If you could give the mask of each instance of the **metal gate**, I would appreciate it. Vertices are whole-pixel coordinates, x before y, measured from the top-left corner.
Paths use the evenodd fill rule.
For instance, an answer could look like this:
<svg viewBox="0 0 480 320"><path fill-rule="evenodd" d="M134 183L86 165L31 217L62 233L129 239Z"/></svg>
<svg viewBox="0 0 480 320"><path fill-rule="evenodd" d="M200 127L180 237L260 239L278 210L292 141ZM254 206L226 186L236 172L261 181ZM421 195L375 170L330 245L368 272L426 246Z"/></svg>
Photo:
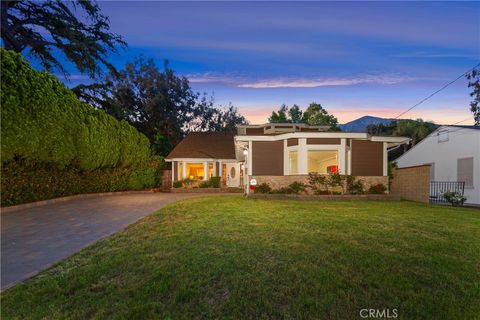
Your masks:
<svg viewBox="0 0 480 320"><path fill-rule="evenodd" d="M459 192L463 197L464 193L465 182L451 181L430 181L430 203L449 203L442 195L446 192Z"/></svg>

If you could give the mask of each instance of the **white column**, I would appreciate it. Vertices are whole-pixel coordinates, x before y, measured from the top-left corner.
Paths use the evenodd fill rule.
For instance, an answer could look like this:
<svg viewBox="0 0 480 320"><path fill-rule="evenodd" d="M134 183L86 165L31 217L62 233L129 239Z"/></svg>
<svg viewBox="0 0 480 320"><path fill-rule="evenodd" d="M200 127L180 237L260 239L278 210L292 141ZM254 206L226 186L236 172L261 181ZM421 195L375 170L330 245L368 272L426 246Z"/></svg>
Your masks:
<svg viewBox="0 0 480 320"><path fill-rule="evenodd" d="M182 162L182 175L183 179L186 179L187 177L186 162Z"/></svg>
<svg viewBox="0 0 480 320"><path fill-rule="evenodd" d="M175 162L172 162L172 175L171 179L172 185L173 187L173 183L175 180L175 172L178 172L178 162L177 164L177 168L175 168Z"/></svg>
<svg viewBox="0 0 480 320"><path fill-rule="evenodd" d="M387 146L388 148L387 142L383 142L383 176L387 176L388 174L388 153Z"/></svg>
<svg viewBox="0 0 480 320"><path fill-rule="evenodd" d="M341 174L345 174L347 170L346 169L346 139L342 137L339 152L339 173Z"/></svg>
<svg viewBox="0 0 480 320"><path fill-rule="evenodd" d="M298 159L298 173L301 174L308 174L308 168L307 149L306 138L299 138L298 141L298 151L297 155Z"/></svg>
<svg viewBox="0 0 480 320"><path fill-rule="evenodd" d="M283 175L288 175L290 174L289 169L289 151L287 148L287 139L284 139L284 162Z"/></svg>
<svg viewBox="0 0 480 320"><path fill-rule="evenodd" d="M204 169L204 173L203 180L208 180L208 162L204 161L206 162L203 162Z"/></svg>

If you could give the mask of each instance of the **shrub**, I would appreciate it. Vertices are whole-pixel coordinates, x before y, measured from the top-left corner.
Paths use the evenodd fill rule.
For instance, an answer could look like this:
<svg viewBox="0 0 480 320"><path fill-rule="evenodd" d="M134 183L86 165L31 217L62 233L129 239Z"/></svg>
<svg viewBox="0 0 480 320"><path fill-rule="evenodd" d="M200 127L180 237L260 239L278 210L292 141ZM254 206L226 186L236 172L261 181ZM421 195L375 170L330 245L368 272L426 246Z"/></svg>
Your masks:
<svg viewBox="0 0 480 320"><path fill-rule="evenodd" d="M454 192L451 191L443 193L443 197L453 206L462 206L467 199L460 193L458 192Z"/></svg>
<svg viewBox="0 0 480 320"><path fill-rule="evenodd" d="M283 187L278 189L274 189L269 193L276 194L289 194L293 193L291 189L287 187Z"/></svg>
<svg viewBox="0 0 480 320"><path fill-rule="evenodd" d="M297 194L305 191L306 190L306 186L304 183L300 182L292 182L288 187L289 191L290 191L289 193Z"/></svg>
<svg viewBox="0 0 480 320"><path fill-rule="evenodd" d="M199 188L207 188L211 187L210 182L208 181L201 181L198 185Z"/></svg>
<svg viewBox="0 0 480 320"><path fill-rule="evenodd" d="M308 174L308 178L309 186L313 191L316 194L320 194L320 192L326 191L328 195L328 181L327 176L323 175L324 174L314 173L312 172Z"/></svg>
<svg viewBox="0 0 480 320"><path fill-rule="evenodd" d="M255 187L254 192L257 193L265 193L263 194L269 193L273 190L272 189L268 183L262 183L256 186Z"/></svg>
<svg viewBox="0 0 480 320"><path fill-rule="evenodd" d="M370 185L369 192L371 194L384 194L387 189L384 184L379 183L371 186Z"/></svg>
<svg viewBox="0 0 480 320"><path fill-rule="evenodd" d="M174 181L172 185L174 189L175 188L181 188L182 186L182 181Z"/></svg>
<svg viewBox="0 0 480 320"><path fill-rule="evenodd" d="M211 177L209 181L210 181L210 186L214 188L220 188L221 181L221 177L217 176L213 177Z"/></svg>
<svg viewBox="0 0 480 320"><path fill-rule="evenodd" d="M54 165L33 163L23 160L21 161L11 161L2 166L1 185L1 205L6 206L49 199L59 197L84 193L105 192L109 192L131 190L132 188L137 190L152 187L151 182L155 180L154 171L147 168L140 170L135 170L132 168L111 168L99 169L91 171L83 171L73 167L64 168L60 170Z"/></svg>
<svg viewBox="0 0 480 320"><path fill-rule="evenodd" d="M159 185L163 159L153 158L149 160L150 144L146 137L125 121L119 121L101 110L97 110L83 102L79 101L73 93L53 75L32 69L20 54L0 48L1 88L0 92L2 173L1 180L2 205L10 205L68 195L89 192L100 192L150 188Z"/></svg>
<svg viewBox="0 0 480 320"><path fill-rule="evenodd" d="M193 179L186 178L182 180L181 181L182 185L187 188L192 187L194 187L197 181Z"/></svg>
<svg viewBox="0 0 480 320"><path fill-rule="evenodd" d="M364 186L362 181L360 180L356 180L355 176L348 175L345 177L346 193L351 194L363 194L364 192Z"/></svg>
<svg viewBox="0 0 480 320"><path fill-rule="evenodd" d="M150 153L150 147L148 139L125 121L118 121L102 110L98 110L78 100L74 94L53 75L35 70L18 54L12 51L1 49L1 117L2 121L1 134L2 162L5 163L19 158L38 163L53 165L61 169L68 167L75 167L81 170L90 171L101 168L130 167L143 167L148 160Z"/></svg>

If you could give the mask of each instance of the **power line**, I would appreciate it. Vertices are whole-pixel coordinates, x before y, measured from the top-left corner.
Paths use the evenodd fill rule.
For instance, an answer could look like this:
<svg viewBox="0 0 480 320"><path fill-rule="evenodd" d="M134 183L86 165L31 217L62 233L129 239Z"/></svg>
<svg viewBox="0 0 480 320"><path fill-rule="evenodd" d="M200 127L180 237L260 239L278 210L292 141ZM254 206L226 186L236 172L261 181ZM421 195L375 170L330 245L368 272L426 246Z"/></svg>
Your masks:
<svg viewBox="0 0 480 320"><path fill-rule="evenodd" d="M452 124L452 125L456 125L463 122L468 121L466 120L471 120L471 117L469 117L467 118L462 120Z"/></svg>
<svg viewBox="0 0 480 320"><path fill-rule="evenodd" d="M401 116L405 114L421 104L429 99L438 93L457 81L461 78L465 77L471 71L479 66L480 66L480 63L475 66L471 68L458 77L454 80L448 83L442 87L438 90L431 94L427 97L423 99L419 102L405 111L396 116L394 119L398 119Z"/></svg>

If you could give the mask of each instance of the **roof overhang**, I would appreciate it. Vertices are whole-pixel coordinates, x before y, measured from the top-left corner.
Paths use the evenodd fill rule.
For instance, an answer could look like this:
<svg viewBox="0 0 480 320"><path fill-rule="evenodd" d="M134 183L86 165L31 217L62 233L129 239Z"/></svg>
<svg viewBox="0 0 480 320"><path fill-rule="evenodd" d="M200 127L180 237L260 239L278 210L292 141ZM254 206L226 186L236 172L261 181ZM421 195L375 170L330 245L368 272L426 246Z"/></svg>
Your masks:
<svg viewBox="0 0 480 320"><path fill-rule="evenodd" d="M366 133L339 132L338 132L292 132L294 133L289 133L274 135L239 135L235 136L235 142L244 141L274 141L292 138L346 138L365 139L369 139L369 135Z"/></svg>

